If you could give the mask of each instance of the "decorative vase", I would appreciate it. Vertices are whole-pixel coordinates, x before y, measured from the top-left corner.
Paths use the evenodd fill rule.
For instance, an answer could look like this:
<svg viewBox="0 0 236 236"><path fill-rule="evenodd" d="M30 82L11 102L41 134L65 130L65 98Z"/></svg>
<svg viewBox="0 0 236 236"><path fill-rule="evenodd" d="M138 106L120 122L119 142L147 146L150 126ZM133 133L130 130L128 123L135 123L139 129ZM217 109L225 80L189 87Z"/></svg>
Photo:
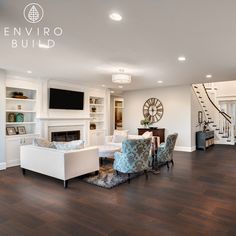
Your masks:
<svg viewBox="0 0 236 236"><path fill-rule="evenodd" d="M92 107L91 111L92 109L92 112L96 112L96 107Z"/></svg>
<svg viewBox="0 0 236 236"><path fill-rule="evenodd" d="M90 130L95 130L96 128L96 124L95 123L91 123L90 126Z"/></svg>
<svg viewBox="0 0 236 236"><path fill-rule="evenodd" d="M20 113L17 113L16 116L16 122L24 122L24 114Z"/></svg>
<svg viewBox="0 0 236 236"><path fill-rule="evenodd" d="M16 118L15 113L9 113L8 118L8 122L15 122L16 120Z"/></svg>

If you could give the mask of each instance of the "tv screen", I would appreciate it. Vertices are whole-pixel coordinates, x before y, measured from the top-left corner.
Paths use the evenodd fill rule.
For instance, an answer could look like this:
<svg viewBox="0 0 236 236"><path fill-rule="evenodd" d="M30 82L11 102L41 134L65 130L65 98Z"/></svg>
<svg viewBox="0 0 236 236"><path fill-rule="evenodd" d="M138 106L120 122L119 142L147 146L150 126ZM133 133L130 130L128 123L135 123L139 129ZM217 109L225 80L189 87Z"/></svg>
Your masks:
<svg viewBox="0 0 236 236"><path fill-rule="evenodd" d="M83 110L84 108L84 93L82 92L73 91L50 88L49 109L62 109L79 110Z"/></svg>

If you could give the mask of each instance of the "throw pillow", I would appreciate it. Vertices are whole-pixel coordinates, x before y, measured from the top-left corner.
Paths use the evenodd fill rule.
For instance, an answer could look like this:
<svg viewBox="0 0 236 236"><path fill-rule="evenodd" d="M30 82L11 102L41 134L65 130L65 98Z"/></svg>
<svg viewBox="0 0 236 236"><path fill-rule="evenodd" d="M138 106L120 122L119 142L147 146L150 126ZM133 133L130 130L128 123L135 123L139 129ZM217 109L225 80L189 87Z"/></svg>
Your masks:
<svg viewBox="0 0 236 236"><path fill-rule="evenodd" d="M76 150L84 148L84 141L82 140L74 140L76 141L66 142L53 142L54 145L57 150Z"/></svg>
<svg viewBox="0 0 236 236"><path fill-rule="evenodd" d="M146 139L149 138L151 138L153 135L153 133L149 131L146 131L146 132L142 134L142 137Z"/></svg>
<svg viewBox="0 0 236 236"><path fill-rule="evenodd" d="M52 142L50 142L46 139L40 138L35 138L33 141L33 145L35 146L49 148L55 148Z"/></svg>
<svg viewBox="0 0 236 236"><path fill-rule="evenodd" d="M128 130L114 130L114 132L112 140L113 143L121 143L125 140L128 139Z"/></svg>

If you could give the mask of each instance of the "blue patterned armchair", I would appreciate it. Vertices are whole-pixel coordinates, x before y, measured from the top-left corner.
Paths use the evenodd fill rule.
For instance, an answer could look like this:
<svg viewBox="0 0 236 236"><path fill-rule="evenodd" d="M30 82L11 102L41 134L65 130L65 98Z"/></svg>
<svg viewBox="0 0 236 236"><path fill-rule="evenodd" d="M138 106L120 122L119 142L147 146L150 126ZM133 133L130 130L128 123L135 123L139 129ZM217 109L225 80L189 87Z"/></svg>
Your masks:
<svg viewBox="0 0 236 236"><path fill-rule="evenodd" d="M143 171L145 172L146 178L148 178L147 171L149 162L151 143L151 138L148 139L140 139L136 140L132 139L123 141L122 144L122 153L118 152L117 151L114 155L115 159L114 162L113 167L117 172L117 173L121 172L122 173L127 173L129 177L128 181L130 182L130 174L133 173L137 173Z"/></svg>
<svg viewBox="0 0 236 236"><path fill-rule="evenodd" d="M174 162L173 161L173 153L174 149L178 134L176 133L175 133L168 136L166 142L161 144L158 149L157 156L157 163L158 165L162 165L166 164L169 169L169 162L171 162L173 166Z"/></svg>

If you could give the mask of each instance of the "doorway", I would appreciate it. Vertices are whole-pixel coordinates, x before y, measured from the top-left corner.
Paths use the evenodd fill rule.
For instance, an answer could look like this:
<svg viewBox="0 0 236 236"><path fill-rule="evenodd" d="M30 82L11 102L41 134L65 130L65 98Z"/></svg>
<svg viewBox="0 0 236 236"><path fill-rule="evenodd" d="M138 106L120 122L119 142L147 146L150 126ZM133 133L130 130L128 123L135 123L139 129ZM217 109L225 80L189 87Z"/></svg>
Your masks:
<svg viewBox="0 0 236 236"><path fill-rule="evenodd" d="M124 103L124 99L122 98L115 98L114 101L114 125L116 130L122 130L123 128L123 115Z"/></svg>

